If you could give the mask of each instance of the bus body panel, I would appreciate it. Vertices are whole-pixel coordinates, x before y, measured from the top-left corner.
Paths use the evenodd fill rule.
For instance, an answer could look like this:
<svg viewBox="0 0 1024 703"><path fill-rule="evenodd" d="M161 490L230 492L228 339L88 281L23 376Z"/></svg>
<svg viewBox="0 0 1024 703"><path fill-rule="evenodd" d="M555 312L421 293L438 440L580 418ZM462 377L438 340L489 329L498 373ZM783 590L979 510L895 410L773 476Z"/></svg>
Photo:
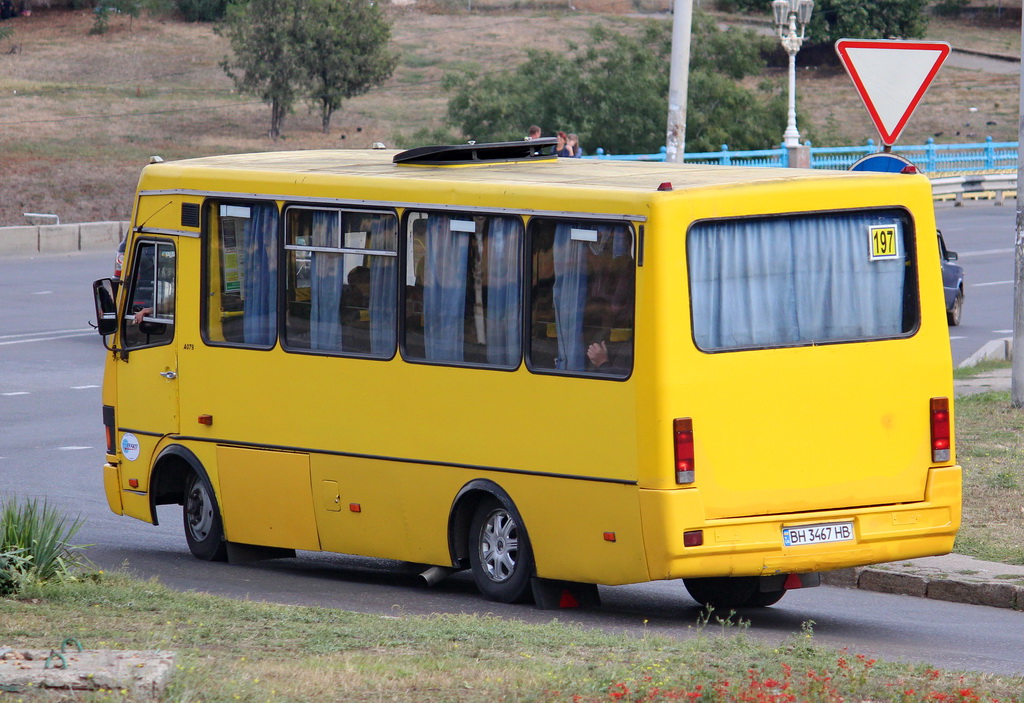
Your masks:
<svg viewBox="0 0 1024 703"><path fill-rule="evenodd" d="M172 442L187 446L209 476L220 503L227 540L290 548L334 551L449 566L453 557L449 533L456 495L473 480L490 480L511 497L531 537L538 577L612 585L664 578L810 571L948 552L960 520L959 466L930 460L928 399L952 396L951 368L928 183L925 178L643 164L510 164L477 169L400 168L374 154L304 152L217 157L147 167L142 177L132 237L172 240L177 248L178 286L174 344L129 352L130 363L108 357L103 402L116 406L118 434L144 429L139 459L109 454L104 480L111 510L151 522L150 472L156 455ZM198 227L182 224L183 204L246 200L255 194L280 206L323 203L392 211L471 208L516 213L528 224L533 217L611 217L631 223L636 239L634 365L627 379L585 378L531 370L523 360L516 369L469 368L406 361L399 349L391 359L346 358L287 348L280 336L269 349L207 343L202 332L204 253ZM904 208L912 214L921 323L906 337L787 348L709 352L694 345L687 263L687 232L692 223L709 219L879 207ZM857 537L848 543L782 548L781 527L850 520ZM693 418L696 483L677 485L672 440L673 418ZM703 546L683 548L682 534L703 530ZM171 370L178 376L169 383L159 373ZM676 190L657 191L668 180Z"/></svg>
<svg viewBox="0 0 1024 703"><path fill-rule="evenodd" d="M310 483L310 463L308 454L291 452L265 451L218 445L216 453L220 500L225 532L231 535L232 541L248 544L315 551L321 548L314 516L314 503Z"/></svg>
<svg viewBox="0 0 1024 703"><path fill-rule="evenodd" d="M513 499L531 535L559 534L559 539L537 539L532 541L538 576L610 585L646 581L647 571L636 491L634 487L595 482L494 472L479 472L464 468L335 456L316 456L312 458L314 494L318 495L316 516L325 550L451 567L453 559L447 539L452 499L470 481L484 479L500 487Z"/></svg>

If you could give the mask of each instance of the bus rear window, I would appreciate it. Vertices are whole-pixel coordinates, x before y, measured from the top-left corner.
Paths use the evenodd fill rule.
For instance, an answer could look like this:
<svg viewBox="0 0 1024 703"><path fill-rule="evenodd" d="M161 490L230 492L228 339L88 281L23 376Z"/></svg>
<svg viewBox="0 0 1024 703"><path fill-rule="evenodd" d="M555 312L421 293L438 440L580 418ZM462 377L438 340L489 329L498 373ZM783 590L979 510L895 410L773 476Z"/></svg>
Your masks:
<svg viewBox="0 0 1024 703"><path fill-rule="evenodd" d="M694 339L699 348L706 351L809 345L895 337L912 334L919 321L912 224L903 210L870 210L696 222L686 237Z"/></svg>

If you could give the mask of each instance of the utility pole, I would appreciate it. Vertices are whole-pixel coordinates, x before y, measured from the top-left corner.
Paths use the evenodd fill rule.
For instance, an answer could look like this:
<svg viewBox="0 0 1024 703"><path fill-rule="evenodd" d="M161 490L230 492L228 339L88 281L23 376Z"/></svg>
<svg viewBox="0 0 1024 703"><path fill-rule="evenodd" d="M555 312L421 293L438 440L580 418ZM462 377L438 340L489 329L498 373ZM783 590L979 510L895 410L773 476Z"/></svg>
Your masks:
<svg viewBox="0 0 1024 703"><path fill-rule="evenodd" d="M1022 183L1024 176L1024 72L1019 80L1021 89L1018 128L1018 160L1016 212L1015 261L1013 353L1011 375L1011 402L1013 407L1019 408L1024 407L1024 212L1021 195ZM1024 22L1022 22L1022 42L1021 53L1024 60Z"/></svg>
<svg viewBox="0 0 1024 703"><path fill-rule="evenodd" d="M692 20L692 0L674 0L673 9L673 22L668 109L666 148L666 162L680 163L684 162L687 100Z"/></svg>

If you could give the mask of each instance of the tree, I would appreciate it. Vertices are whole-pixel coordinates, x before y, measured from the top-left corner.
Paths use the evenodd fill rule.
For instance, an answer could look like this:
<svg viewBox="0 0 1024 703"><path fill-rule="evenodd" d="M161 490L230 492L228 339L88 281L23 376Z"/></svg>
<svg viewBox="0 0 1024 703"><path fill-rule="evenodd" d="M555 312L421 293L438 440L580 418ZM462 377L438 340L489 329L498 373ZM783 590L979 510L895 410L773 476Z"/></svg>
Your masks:
<svg viewBox="0 0 1024 703"><path fill-rule="evenodd" d="M296 29L295 39L299 60L309 85L309 97L317 103L321 113L323 132L328 133L331 116L340 107L343 100L357 96L382 83L391 76L397 63L397 56L387 49L391 33L391 26L379 4L365 0L307 0L304 20Z"/></svg>
<svg viewBox="0 0 1024 703"><path fill-rule="evenodd" d="M923 36L928 20L925 12L930 0L816 0L810 24L807 29L808 41L815 45L825 44L831 45L840 38L913 38ZM772 9L770 0L726 0L725 9L753 13L767 13L769 23Z"/></svg>
<svg viewBox="0 0 1024 703"><path fill-rule="evenodd" d="M816 4L808 30L809 40L815 44L827 44L831 46L836 40L846 37L871 39L902 38L918 38L923 36L929 21L924 12L930 0L822 0Z"/></svg>
<svg viewBox="0 0 1024 703"><path fill-rule="evenodd" d="M240 92L257 95L271 106L271 124L269 134L275 140L280 137L285 117L292 109L304 77L302 62L294 38L303 19L304 0L232 0L227 9L225 23L216 30L228 38L234 57L225 58L220 64Z"/></svg>
<svg viewBox="0 0 1024 703"><path fill-rule="evenodd" d="M449 122L470 138L485 141L523 138L527 124L538 123L548 135L561 128L582 134L587 143L621 153L656 152L664 143L668 74L671 51L671 28L668 22L650 22L634 37L598 27L591 28L588 47L569 46L569 52L529 51L525 62L513 71L479 77L471 74L447 75L443 85L451 94L448 106ZM773 147L785 122L786 107L782 93L756 92L744 87L737 81L760 72L764 65L759 48L772 40L737 30L719 31L708 17L700 13L694 15L686 142L689 151L713 151L725 142L737 149Z"/></svg>

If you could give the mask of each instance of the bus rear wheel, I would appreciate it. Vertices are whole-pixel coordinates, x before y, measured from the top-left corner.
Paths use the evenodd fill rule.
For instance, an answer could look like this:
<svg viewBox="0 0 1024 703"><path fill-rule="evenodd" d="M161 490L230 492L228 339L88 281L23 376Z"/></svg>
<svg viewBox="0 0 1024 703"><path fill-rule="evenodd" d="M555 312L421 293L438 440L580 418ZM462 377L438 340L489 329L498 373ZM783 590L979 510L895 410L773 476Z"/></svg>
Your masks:
<svg viewBox="0 0 1024 703"><path fill-rule="evenodd" d="M719 610L726 610L749 607L765 607L777 603L785 594L785 590L761 592L759 576L749 577L717 577L684 579L684 584L691 597L703 606L709 606Z"/></svg>
<svg viewBox="0 0 1024 703"><path fill-rule="evenodd" d="M208 561L225 561L227 557L226 543L219 511L213 491L206 477L193 472L187 482L183 506L183 519L185 535L191 553L197 558Z"/></svg>
<svg viewBox="0 0 1024 703"><path fill-rule="evenodd" d="M531 594L530 579L534 568L532 550L527 536L518 514L495 499L487 499L477 506L470 524L470 560L472 573L479 590L489 600L506 603L516 603L528 600Z"/></svg>

